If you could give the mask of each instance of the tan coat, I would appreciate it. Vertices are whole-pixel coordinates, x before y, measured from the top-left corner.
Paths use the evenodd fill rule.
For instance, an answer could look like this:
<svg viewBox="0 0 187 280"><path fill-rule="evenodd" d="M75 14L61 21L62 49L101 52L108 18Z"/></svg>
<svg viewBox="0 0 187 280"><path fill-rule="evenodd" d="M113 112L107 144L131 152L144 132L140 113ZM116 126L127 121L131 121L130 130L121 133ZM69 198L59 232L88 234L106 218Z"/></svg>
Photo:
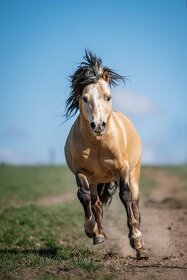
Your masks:
<svg viewBox="0 0 187 280"><path fill-rule="evenodd" d="M88 129L89 125L87 121L82 114L79 115L72 127L65 145L65 154L68 166L74 174L81 171L87 176L89 183L93 184L104 183L114 180L118 182L119 176L119 172L123 166L128 166L130 172L137 164L140 160L141 152L141 141L133 125L129 119L121 113L112 111L107 122L107 126L105 132L102 136L96 136Z"/></svg>

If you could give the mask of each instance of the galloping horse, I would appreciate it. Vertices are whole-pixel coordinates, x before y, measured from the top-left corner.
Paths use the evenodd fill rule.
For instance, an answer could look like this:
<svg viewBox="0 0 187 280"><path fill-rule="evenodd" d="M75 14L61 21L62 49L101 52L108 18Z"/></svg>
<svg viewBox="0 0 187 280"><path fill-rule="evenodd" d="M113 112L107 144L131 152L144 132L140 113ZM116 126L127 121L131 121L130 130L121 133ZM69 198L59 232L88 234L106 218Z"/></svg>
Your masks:
<svg viewBox="0 0 187 280"><path fill-rule="evenodd" d="M140 214L138 206L139 198L139 186L141 159L141 141L133 125L129 119L121 113L112 110L111 93L111 85L116 86L120 80L125 82L125 77L118 74L109 68L102 65L102 60L96 56L93 52L86 50L84 60L78 67L75 73L70 77L71 85L71 92L69 97L66 102L66 118L68 119L79 110L80 112L71 129L65 145L65 153L67 164L70 169L75 175L78 188L77 195L83 207L85 216L84 223L85 232L89 238L93 238L93 244L98 244L104 242L106 237L102 224L103 210L103 206L111 197L118 186L119 188L119 196L126 210L127 216L127 223L129 230L129 238L131 247L135 249L137 253L137 259L147 259L148 255L145 246L140 229Z"/></svg>

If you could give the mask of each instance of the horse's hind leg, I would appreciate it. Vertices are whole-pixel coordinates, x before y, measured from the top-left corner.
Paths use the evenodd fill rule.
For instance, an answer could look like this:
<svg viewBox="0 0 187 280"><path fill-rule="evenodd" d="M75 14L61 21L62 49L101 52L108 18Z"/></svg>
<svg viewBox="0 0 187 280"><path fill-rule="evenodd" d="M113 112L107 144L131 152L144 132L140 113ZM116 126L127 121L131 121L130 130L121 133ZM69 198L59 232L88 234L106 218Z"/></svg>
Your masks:
<svg viewBox="0 0 187 280"><path fill-rule="evenodd" d="M103 229L102 225L103 209L103 204L99 198L99 196L97 195L93 195L92 198L92 211L95 217L95 218L97 225L97 234L94 235L93 242L94 245L104 242L106 238L106 236Z"/></svg>
<svg viewBox="0 0 187 280"><path fill-rule="evenodd" d="M88 181L85 175L81 173L77 173L76 175L76 179L78 187L78 190L77 195L83 207L85 215L84 225L85 231L88 237L93 238L93 243L96 244L103 242L105 240L105 236L101 233L98 226L97 221L99 221L98 216L92 211L94 207L93 208L92 201L92 196ZM95 209L97 209L96 205Z"/></svg>
<svg viewBox="0 0 187 280"><path fill-rule="evenodd" d="M112 181L113 182L105 183L101 183L97 185L97 189L95 186L93 187L92 196L92 210L94 214L96 222L97 222L98 230L97 236L94 237L94 244L98 244L105 241L106 237L106 235L104 231L102 226L103 210L103 205L107 205L108 200L110 205L112 197L113 196L115 192L117 187L117 183Z"/></svg>
<svg viewBox="0 0 187 280"><path fill-rule="evenodd" d="M129 238L132 249L133 247L137 252L137 258L139 259L148 258L148 254L145 248L144 242L142 236L142 234L139 228L140 222L140 215L138 207L139 193L138 187L139 181L140 167L139 162L133 171L129 173L128 168L125 169L121 171L120 177L120 181L119 185L120 189L120 198L126 209L127 215L127 222L129 229Z"/></svg>

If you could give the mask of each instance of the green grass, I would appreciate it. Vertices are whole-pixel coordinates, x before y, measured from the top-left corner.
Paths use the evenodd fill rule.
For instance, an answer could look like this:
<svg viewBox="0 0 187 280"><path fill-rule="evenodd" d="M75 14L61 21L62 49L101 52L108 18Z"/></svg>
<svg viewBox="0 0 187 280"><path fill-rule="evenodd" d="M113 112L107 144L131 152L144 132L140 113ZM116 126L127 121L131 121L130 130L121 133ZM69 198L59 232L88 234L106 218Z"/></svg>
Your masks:
<svg viewBox="0 0 187 280"><path fill-rule="evenodd" d="M153 189L154 187L155 189L156 183L154 179L151 174L150 169L149 167L143 167L141 171L140 184L140 195L147 198L150 194Z"/></svg>
<svg viewBox="0 0 187 280"><path fill-rule="evenodd" d="M92 275L99 267L99 263L96 255L92 253L89 248L83 245L86 239L83 229L83 210L78 200L72 202L55 205L42 206L34 204L36 200L42 197L53 195L57 196L61 196L65 193L72 191L76 191L75 181L73 176L66 167L39 166L37 167L23 167L9 166L1 165L0 170L0 249L0 279L59 279L57 271L63 274L63 279L70 279L68 275L70 270L82 274L83 279L86 274Z"/></svg>
<svg viewBox="0 0 187 280"><path fill-rule="evenodd" d="M181 187L186 188L187 188L187 165L183 165L185 166L179 166L165 167L164 170L166 170L168 173L173 174L174 174L180 177L180 183Z"/></svg>
<svg viewBox="0 0 187 280"><path fill-rule="evenodd" d="M16 209L12 207L4 210L0 215L0 241L1 247L8 248L14 246L22 247L26 248L46 246L59 245L61 240L68 242L80 237L81 235L79 228L82 229L81 225L82 223L82 210L80 206L76 203L71 205L65 204L61 206L41 207L32 205Z"/></svg>
<svg viewBox="0 0 187 280"><path fill-rule="evenodd" d="M57 195L61 195L68 191L76 190L74 176L70 172L66 166L36 166L30 167L26 166L20 167L16 166L12 166L0 165L0 208L6 207L10 205L18 205L24 202L28 202L31 203L43 196Z"/></svg>
<svg viewBox="0 0 187 280"><path fill-rule="evenodd" d="M100 266L99 262L100 262L99 256L93 255L92 251L88 249L83 248L74 246L62 246L60 247L49 247L37 249L25 249L21 250L15 249L1 249L0 252L1 266L0 264L1 275L5 277L10 276L12 271L14 275L18 274L23 276L26 271L32 271L37 274L37 279L49 279L50 272L54 271L54 266L58 270L67 272L73 270L77 271L80 269L86 275L92 276ZM57 277L53 279L58 279Z"/></svg>

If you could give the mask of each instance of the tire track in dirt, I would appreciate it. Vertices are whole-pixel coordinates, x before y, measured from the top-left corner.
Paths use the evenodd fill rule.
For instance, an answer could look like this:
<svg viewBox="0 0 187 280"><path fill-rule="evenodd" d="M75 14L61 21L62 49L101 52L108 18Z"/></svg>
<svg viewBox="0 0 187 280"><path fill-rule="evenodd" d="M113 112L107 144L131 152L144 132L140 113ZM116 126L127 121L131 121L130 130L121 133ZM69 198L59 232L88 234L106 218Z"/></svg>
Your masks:
<svg viewBox="0 0 187 280"><path fill-rule="evenodd" d="M73 200L77 199L77 197L76 192L68 192L63 195L53 196L55 195L41 197L41 198L36 201L35 204L39 206L50 206L55 205L62 204L73 201Z"/></svg>
<svg viewBox="0 0 187 280"><path fill-rule="evenodd" d="M43 206L50 206L67 203L68 202L72 202L72 201L77 199L77 197L76 192L68 192L62 195L54 195L44 196L40 198L35 201L30 202L20 201L21 200L14 201L10 203L9 204L7 208L6 206L0 210L0 213L4 211L5 209L10 207L19 208L32 205Z"/></svg>

